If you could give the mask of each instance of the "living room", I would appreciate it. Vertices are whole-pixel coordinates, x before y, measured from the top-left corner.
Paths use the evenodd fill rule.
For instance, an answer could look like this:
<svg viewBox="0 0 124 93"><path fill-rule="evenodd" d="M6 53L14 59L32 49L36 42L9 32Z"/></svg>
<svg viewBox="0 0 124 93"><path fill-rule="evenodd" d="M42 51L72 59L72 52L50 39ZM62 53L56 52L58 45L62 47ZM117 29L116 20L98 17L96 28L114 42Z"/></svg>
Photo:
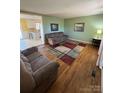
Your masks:
<svg viewBox="0 0 124 93"><path fill-rule="evenodd" d="M15 1L7 0L2 0L0 4L1 14L0 20L1 26L0 43L1 41L0 52L1 56L0 60L0 71L1 75L0 80L0 93L124 93L123 85L124 83L124 77L123 73L124 69L124 59L123 55L124 47L123 40L124 42L124 37L123 30L124 32L123 21L124 17L123 8L124 10L123 0L115 0L111 1L107 0L90 0L13 0ZM24 15L23 17L20 15Z"/></svg>
<svg viewBox="0 0 124 93"><path fill-rule="evenodd" d="M101 30L101 32L99 36L100 36L101 39L102 37L103 21L103 14L102 13L98 14L89 16L84 16L72 18L65 18L67 19L51 16L47 16L43 15L39 16L42 17L42 26L41 28L43 31L42 37L45 34L59 32L64 32L64 34L69 36L69 38L75 40L88 43L91 43L92 39L92 38L97 36L97 30ZM80 32L81 31L74 31L74 27L76 26L73 26L77 24L75 23L85 23L84 26L84 31ZM56 31L52 31L51 28L51 24L53 24L53 23L58 25L58 29ZM27 13L28 15L30 14L31 16L35 16L35 14L32 15L32 13ZM26 13L24 12L21 12L22 15L24 13L26 16Z"/></svg>
<svg viewBox="0 0 124 93"><path fill-rule="evenodd" d="M27 2L29 1L22 0L21 5L20 20L21 32L23 39L20 39L20 48L21 52L20 57L21 61L20 84L20 89L21 93L64 93L82 93L86 92L94 93L92 92L102 93L102 67L103 69L102 60L102 46L103 24L103 19L102 0L100 3L98 0L90 1L86 1L88 2L82 1L76 2L79 5L73 4L74 2L76 1L72 0L72 4L67 1L60 1L62 2L56 1L59 5L54 7L49 5L51 1L38 1L32 6L33 1ZM64 10L64 13L59 12L61 8ZM38 7L41 7L41 10L34 10ZM52 14L51 12L55 13L55 11L59 14ZM71 7L64 8L69 5ZM49 6L49 9L45 10L48 6ZM84 12L82 8L86 8ZM39 35L35 33L40 32ZM82 7L83 4L85 7ZM38 4L40 5L35 5Z"/></svg>

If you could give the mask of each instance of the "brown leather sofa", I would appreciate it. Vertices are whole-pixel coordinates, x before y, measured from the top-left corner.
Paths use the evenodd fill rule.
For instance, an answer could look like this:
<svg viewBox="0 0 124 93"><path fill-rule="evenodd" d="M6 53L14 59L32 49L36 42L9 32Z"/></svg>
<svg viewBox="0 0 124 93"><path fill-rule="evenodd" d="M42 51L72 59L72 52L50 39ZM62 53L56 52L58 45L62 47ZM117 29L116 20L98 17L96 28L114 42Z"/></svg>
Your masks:
<svg viewBox="0 0 124 93"><path fill-rule="evenodd" d="M57 73L59 65L58 63L54 62L50 62L47 58L43 56L39 53L37 48L36 47L32 47L32 48L27 49L23 51L21 51L20 58L20 93L46 93L47 90L56 79L57 77Z"/></svg>

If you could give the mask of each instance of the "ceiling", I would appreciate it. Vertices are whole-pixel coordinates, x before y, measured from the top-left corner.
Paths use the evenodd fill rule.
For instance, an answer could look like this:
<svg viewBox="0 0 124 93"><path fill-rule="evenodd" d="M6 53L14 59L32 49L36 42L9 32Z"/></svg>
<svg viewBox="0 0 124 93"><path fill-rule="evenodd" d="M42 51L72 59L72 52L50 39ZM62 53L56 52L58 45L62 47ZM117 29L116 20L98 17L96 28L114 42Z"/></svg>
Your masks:
<svg viewBox="0 0 124 93"><path fill-rule="evenodd" d="M98 14L102 14L103 10L103 1L101 0L20 0L20 7L21 11L30 12L46 15L59 17L62 18L69 18L83 16L93 15Z"/></svg>
<svg viewBox="0 0 124 93"><path fill-rule="evenodd" d="M20 18L24 19L37 20L41 20L41 16L34 15L30 15L21 13L20 16Z"/></svg>

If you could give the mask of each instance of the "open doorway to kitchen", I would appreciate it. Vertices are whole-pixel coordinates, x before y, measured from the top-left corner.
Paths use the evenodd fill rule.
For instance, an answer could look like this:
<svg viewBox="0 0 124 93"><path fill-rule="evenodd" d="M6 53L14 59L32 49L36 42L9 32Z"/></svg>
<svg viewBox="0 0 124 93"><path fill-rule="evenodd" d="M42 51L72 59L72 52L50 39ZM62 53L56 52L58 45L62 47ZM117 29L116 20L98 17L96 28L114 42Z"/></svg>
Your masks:
<svg viewBox="0 0 124 93"><path fill-rule="evenodd" d="M20 16L20 33L21 31L20 36L20 46L21 50L22 50L32 47L37 46L43 44L44 44L44 36L42 22L42 16L41 16L26 14L21 13Z"/></svg>

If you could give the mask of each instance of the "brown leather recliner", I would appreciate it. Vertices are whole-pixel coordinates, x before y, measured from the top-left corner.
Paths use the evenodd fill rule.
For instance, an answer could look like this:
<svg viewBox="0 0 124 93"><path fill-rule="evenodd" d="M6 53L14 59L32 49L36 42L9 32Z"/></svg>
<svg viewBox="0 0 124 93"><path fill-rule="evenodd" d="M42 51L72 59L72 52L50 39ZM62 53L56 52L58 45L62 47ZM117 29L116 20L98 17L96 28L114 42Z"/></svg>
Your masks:
<svg viewBox="0 0 124 93"><path fill-rule="evenodd" d="M34 47L23 51L21 51L20 58L20 93L45 93L47 90L56 79L57 77L57 73L59 65L58 63L54 62L50 62L47 58L43 56L38 52L36 47Z"/></svg>

